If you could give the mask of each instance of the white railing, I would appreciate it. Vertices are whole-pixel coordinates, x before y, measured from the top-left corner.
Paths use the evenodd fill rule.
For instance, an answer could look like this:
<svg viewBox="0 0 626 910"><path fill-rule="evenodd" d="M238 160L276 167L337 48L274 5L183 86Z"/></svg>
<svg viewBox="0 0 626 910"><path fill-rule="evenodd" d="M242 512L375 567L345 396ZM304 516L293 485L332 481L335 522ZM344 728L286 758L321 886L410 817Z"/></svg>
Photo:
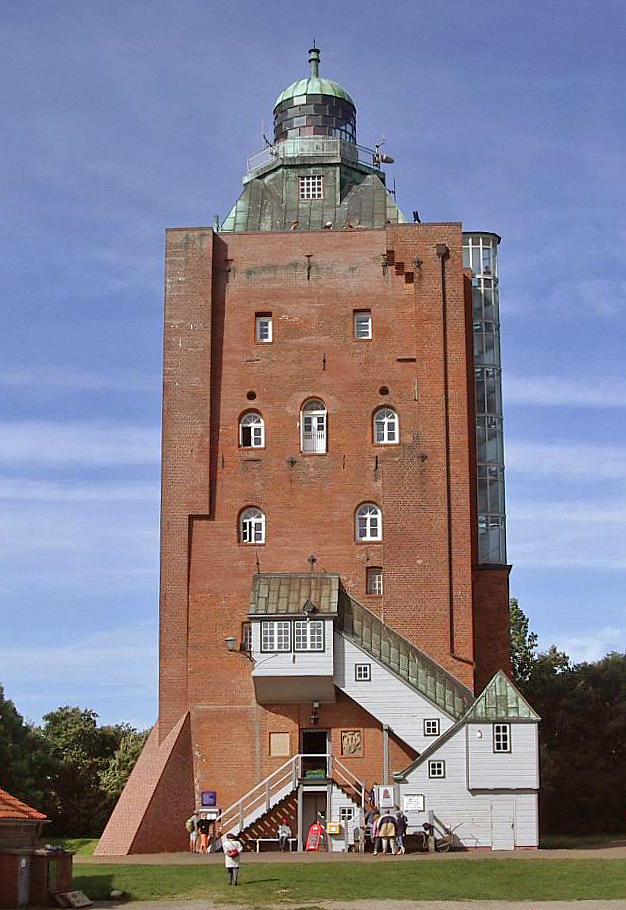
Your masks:
<svg viewBox="0 0 626 910"><path fill-rule="evenodd" d="M342 139L331 137L293 137L267 147L261 151L249 157L247 161L247 170L251 171L264 166L277 160L296 157L342 157L367 166L379 169L380 165L374 150L348 142Z"/></svg>
<svg viewBox="0 0 626 910"><path fill-rule="evenodd" d="M301 753L292 757L267 777L221 813L217 819L217 826L224 832L232 831L239 832L255 821L289 793L297 788L301 780L306 780L306 763L316 764L319 771L323 771L325 779L333 779L338 783L347 784L361 800L361 811L363 811L365 800L365 785L341 762L331 754L321 754ZM308 780L316 780L313 776Z"/></svg>

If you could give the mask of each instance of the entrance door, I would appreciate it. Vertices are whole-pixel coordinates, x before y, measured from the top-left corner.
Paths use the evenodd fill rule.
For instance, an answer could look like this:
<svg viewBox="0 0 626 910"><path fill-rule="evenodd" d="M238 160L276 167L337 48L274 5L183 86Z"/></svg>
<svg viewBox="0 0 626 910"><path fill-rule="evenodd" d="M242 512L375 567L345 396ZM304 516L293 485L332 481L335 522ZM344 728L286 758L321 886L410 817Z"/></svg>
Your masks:
<svg viewBox="0 0 626 910"><path fill-rule="evenodd" d="M491 807L492 850L513 850L515 845L515 804L513 800L492 802Z"/></svg>
<svg viewBox="0 0 626 910"><path fill-rule="evenodd" d="M324 778L327 776L327 746L328 732L324 730L315 730L302 730L300 736L301 741L300 748L301 753L306 757L302 759L302 777L313 779L317 777Z"/></svg>
<svg viewBox="0 0 626 910"><path fill-rule="evenodd" d="M310 825L317 821L320 815L326 819L327 813L327 795L326 791L311 791L304 788L302 795L302 836L303 842L305 845Z"/></svg>

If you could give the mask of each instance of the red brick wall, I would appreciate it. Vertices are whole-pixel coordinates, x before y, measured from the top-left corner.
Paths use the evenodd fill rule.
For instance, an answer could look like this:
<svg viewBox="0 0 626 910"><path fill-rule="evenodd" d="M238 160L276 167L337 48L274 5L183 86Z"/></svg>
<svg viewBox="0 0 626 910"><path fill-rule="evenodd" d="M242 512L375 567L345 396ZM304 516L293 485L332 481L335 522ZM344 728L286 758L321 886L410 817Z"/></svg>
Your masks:
<svg viewBox="0 0 626 910"><path fill-rule="evenodd" d="M0 854L0 907L5 908L13 908L17 907L18 891L19 855Z"/></svg>
<svg viewBox="0 0 626 910"><path fill-rule="evenodd" d="M478 656L476 668L476 693L480 693L496 672L501 668L507 675L511 676L509 625L509 578L510 566L482 565L474 567L474 586L475 618L474 631L476 652Z"/></svg>
<svg viewBox="0 0 626 910"><path fill-rule="evenodd" d="M246 614L253 571L308 571L307 556L316 555L316 569L338 572L347 590L471 688L475 647L492 648L484 632L475 635L472 611L471 457L466 314L459 224L419 224L349 232L213 235L207 228L171 231L167 235L164 371L160 726L164 737L188 706L192 710L195 789L217 789L222 808L282 762L266 755L269 730L291 730L295 751L299 723L307 725L310 706L262 707L255 702L248 661L225 650L224 638L238 635ZM380 781L382 764L381 726L341 698L336 706L322 706L319 727L332 729L333 738L356 722L364 729L366 751L355 772ZM320 397L328 407L328 454L320 456L300 454L298 421L301 404L309 397ZM354 511L364 501L376 502L383 510L383 542L363 544L354 540ZM237 543L237 520L241 508L258 505L266 514L267 542L255 548ZM379 446L372 444L372 415L377 406L395 407L400 419L400 446ZM253 407L265 419L266 443L264 450L238 449L238 417ZM373 341L353 340L353 309L372 309ZM367 565L384 566L385 597L371 599L364 591ZM273 343L254 343L254 312L272 312ZM450 251L444 262L446 301L442 297L442 262L435 247L444 242ZM397 745L394 769L407 764L407 754Z"/></svg>

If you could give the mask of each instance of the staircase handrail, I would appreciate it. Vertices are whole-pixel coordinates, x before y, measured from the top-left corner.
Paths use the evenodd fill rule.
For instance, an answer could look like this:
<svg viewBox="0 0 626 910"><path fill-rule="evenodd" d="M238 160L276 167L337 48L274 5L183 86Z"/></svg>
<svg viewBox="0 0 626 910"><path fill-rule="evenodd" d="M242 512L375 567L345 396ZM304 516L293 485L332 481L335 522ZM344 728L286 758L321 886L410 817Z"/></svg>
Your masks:
<svg viewBox="0 0 626 910"><path fill-rule="evenodd" d="M337 758L333 756L332 761L333 778L335 775L339 776L347 783L359 794L361 801L360 809L362 815L365 810L365 796L366 790L365 783L358 778L350 769Z"/></svg>
<svg viewBox="0 0 626 910"><path fill-rule="evenodd" d="M259 799L264 798L267 803L279 783L283 787L290 777L295 785L295 764L300 756L293 756L272 772L262 781L233 803L218 816L217 821L218 825L226 828L237 819L241 822L253 806ZM229 815L233 815L232 822L227 821ZM276 780L271 780L279 775L283 775Z"/></svg>

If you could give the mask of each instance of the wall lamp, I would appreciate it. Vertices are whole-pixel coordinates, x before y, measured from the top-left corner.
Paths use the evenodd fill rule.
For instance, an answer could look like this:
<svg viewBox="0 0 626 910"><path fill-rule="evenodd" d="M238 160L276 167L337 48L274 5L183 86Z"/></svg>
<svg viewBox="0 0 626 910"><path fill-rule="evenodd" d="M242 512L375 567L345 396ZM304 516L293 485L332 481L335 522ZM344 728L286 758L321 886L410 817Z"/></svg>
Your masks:
<svg viewBox="0 0 626 910"><path fill-rule="evenodd" d="M232 636L230 636L225 639L225 644L228 651L232 653L237 652L243 655L248 658L251 662L254 662L251 651L243 649L238 645L237 640Z"/></svg>

